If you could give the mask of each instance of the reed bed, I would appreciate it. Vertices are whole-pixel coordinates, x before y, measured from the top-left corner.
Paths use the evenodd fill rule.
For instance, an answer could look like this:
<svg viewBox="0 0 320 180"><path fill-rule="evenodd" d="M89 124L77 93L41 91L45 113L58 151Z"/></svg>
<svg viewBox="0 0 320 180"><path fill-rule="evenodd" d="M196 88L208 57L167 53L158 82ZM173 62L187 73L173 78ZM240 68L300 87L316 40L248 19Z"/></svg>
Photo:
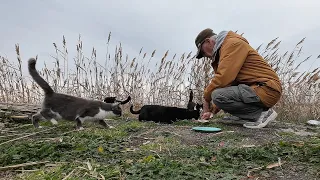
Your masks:
<svg viewBox="0 0 320 180"><path fill-rule="evenodd" d="M131 58L123 51L121 43L116 46L114 52L109 52L109 45L111 37L110 32L107 42L108 50L105 57L97 57L96 49L93 46L91 55L86 56L83 51L83 43L80 35L76 47L77 52L75 57L70 57L68 53L67 42L64 36L61 47L54 43L53 65L44 59L38 59L38 65L43 64L44 68L38 69L41 75L52 86L55 91L92 99L102 99L107 96L116 96L120 99L125 99L129 94L132 98L132 102L139 107L144 104L157 104L173 106L186 107L189 95L189 89L193 89L195 96L194 101L200 102L204 87L208 84L213 76L213 71L210 65L210 59L205 59L197 60L191 51L180 55L166 51L161 58L156 58L157 51L145 52L141 49L137 57ZM319 91L320 87L319 80L319 76L320 68L310 65L311 68L301 73L299 67L303 64L308 62L317 60L320 56L313 58L310 56L301 60L300 56L305 38L298 42L291 52L279 53L281 41L279 41L277 37L264 46L260 45L257 49L258 51L278 73L283 84L283 95L281 99L275 107L280 114L279 118L283 120L303 122L308 119L319 119L320 114ZM0 67L0 102L21 103L28 103L35 104L40 103L43 97L43 91L33 82L28 74L22 72L22 66L27 66L27 59L21 59L19 46L17 43L16 47L17 61L7 59L1 56Z"/></svg>

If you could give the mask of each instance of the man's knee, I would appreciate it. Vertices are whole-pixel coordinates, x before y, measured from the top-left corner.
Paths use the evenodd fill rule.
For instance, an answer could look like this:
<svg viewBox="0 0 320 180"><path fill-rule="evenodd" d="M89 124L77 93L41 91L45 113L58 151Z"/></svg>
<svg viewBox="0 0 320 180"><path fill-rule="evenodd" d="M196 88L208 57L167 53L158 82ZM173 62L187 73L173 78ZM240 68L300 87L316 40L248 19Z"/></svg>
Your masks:
<svg viewBox="0 0 320 180"><path fill-rule="evenodd" d="M214 104L218 105L219 104L227 102L229 99L229 98L225 96L225 89L221 88L214 90L211 95L212 100Z"/></svg>

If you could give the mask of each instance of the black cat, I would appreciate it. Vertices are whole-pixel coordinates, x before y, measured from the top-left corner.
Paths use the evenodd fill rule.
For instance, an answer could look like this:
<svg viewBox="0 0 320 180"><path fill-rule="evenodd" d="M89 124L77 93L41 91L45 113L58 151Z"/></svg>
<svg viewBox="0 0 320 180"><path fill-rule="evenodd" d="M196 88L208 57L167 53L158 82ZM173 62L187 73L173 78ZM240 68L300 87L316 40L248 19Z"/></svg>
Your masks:
<svg viewBox="0 0 320 180"><path fill-rule="evenodd" d="M153 121L159 123L163 123L170 124L178 120L193 119L191 118L198 119L200 116L200 108L201 107L197 106L197 110L191 110L183 108L165 106L157 105L144 105L140 110L136 111L133 110L133 104L130 108L130 112L133 114L139 114L139 121Z"/></svg>
<svg viewBox="0 0 320 180"><path fill-rule="evenodd" d="M193 92L191 88L190 91L189 100L187 105L187 109L192 110L196 110L202 108L203 110L203 104L194 103L193 100Z"/></svg>

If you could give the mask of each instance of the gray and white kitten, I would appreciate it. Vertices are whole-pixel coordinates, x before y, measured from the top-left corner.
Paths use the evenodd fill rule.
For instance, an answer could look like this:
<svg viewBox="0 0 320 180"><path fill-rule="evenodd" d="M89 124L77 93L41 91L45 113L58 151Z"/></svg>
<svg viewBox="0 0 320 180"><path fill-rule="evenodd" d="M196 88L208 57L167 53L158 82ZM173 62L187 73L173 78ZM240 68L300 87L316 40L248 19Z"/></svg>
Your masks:
<svg viewBox="0 0 320 180"><path fill-rule="evenodd" d="M76 129L83 130L82 123L87 120L96 121L100 124L105 127L109 127L107 123L103 120L106 118L118 117L122 115L122 110L120 106L120 102L112 103L106 103L101 101L95 100L90 100L82 98L55 92L53 90L45 80L40 76L35 67L37 61L33 58L30 58L28 62L28 68L29 72L33 79L43 90L45 94L41 109L39 112L32 116L32 122L35 128L39 128L39 120L42 119L50 120L53 124L57 124L57 120L67 120L76 121Z"/></svg>

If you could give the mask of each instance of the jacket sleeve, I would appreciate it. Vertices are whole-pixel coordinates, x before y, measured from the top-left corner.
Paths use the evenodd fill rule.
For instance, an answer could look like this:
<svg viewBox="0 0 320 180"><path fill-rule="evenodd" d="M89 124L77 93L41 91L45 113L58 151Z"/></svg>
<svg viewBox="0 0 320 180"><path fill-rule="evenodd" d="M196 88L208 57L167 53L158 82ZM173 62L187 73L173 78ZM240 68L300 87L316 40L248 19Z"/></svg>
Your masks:
<svg viewBox="0 0 320 180"><path fill-rule="evenodd" d="M204 99L208 102L210 102L212 98L211 99L211 94L215 89L225 87L234 81L241 68L247 57L249 51L247 43L242 41L243 40L236 40L234 41L229 43L224 46L226 47L221 48L221 54L220 61L218 66L217 71L214 76L209 85L205 88L204 93Z"/></svg>

